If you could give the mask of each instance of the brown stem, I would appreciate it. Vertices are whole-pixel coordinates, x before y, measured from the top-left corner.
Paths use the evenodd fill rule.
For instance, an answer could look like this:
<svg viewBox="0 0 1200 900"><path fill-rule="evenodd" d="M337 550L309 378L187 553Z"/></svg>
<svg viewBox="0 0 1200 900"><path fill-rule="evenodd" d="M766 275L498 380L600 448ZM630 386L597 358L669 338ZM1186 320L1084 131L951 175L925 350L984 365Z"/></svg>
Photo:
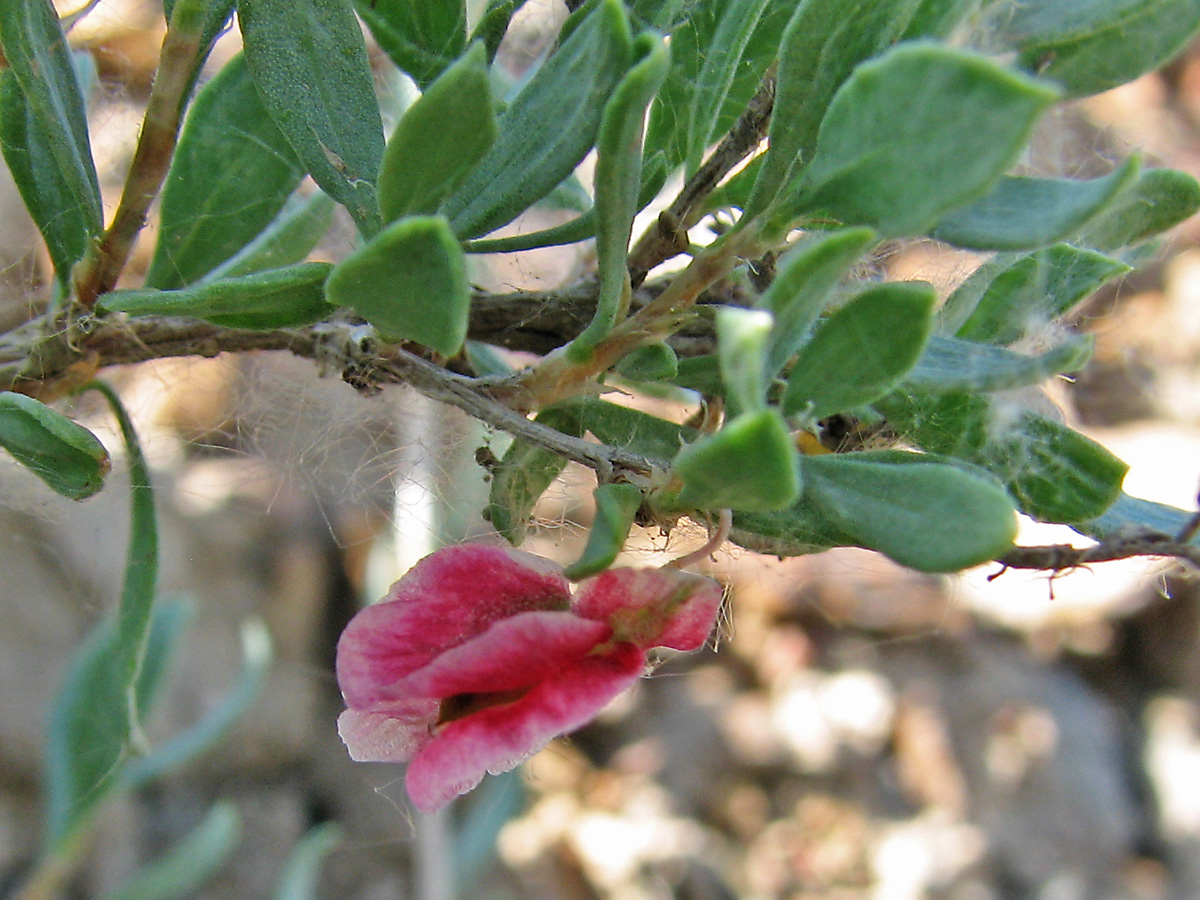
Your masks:
<svg viewBox="0 0 1200 900"><path fill-rule="evenodd" d="M98 297L114 288L127 263L137 237L146 222L150 207L165 178L174 152L184 105L201 49L201 35L199 30L176 28L174 21L166 32L139 139L118 207L111 223L81 266L76 278L75 294L79 304L88 309L93 307Z"/></svg>
<svg viewBox="0 0 1200 900"><path fill-rule="evenodd" d="M775 79L773 73L769 73L734 126L699 169L686 183L673 201L660 217L657 225L643 234L631 252L629 259L631 282L635 287L641 283L651 269L687 249L686 231L698 221L702 213L704 200L732 170L758 146L766 136L775 97Z"/></svg>
<svg viewBox="0 0 1200 900"><path fill-rule="evenodd" d="M1104 541L1085 547L1075 547L1070 544L1016 547L996 560L1004 568L990 577L997 578L1007 569L1032 569L1059 572L1096 563L1148 556L1180 559L1200 568L1200 546L1182 541L1168 535L1152 534L1142 536Z"/></svg>

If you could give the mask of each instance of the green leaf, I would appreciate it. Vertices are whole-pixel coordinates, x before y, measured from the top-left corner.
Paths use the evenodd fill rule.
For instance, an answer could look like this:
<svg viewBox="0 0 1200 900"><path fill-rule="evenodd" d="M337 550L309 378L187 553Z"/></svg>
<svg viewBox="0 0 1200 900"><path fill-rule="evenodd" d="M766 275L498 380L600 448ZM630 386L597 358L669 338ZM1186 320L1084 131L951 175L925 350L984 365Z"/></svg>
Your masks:
<svg viewBox="0 0 1200 900"><path fill-rule="evenodd" d="M241 633L243 667L236 682L226 695L197 722L152 750L128 762L121 774L122 785L131 788L144 785L176 770L217 746L260 696L272 658L270 636L261 620L251 619L243 623Z"/></svg>
<svg viewBox="0 0 1200 900"><path fill-rule="evenodd" d="M507 452L493 471L489 502L484 514L501 535L516 547L522 543L537 500L561 473L568 462L565 458L546 449L515 437ZM547 407L534 418L538 423L573 437L582 437L583 429L576 410Z"/></svg>
<svg viewBox="0 0 1200 900"><path fill-rule="evenodd" d="M37 400L16 392L0 391L0 445L59 494L75 500L85 499L100 490L111 465L108 453L101 443L90 431Z"/></svg>
<svg viewBox="0 0 1200 900"><path fill-rule="evenodd" d="M449 358L461 351L467 332L472 290L467 277L464 255L445 218L418 216L398 220L335 267L326 285L328 299L336 306L350 308L371 323L386 340L413 340Z"/></svg>
<svg viewBox="0 0 1200 900"><path fill-rule="evenodd" d="M910 40L928 37L946 39L951 39L959 27L981 13L992 0L919 0L917 7L909 22L902 39Z"/></svg>
<svg viewBox="0 0 1200 900"><path fill-rule="evenodd" d="M702 437L683 449L674 460L673 468L684 486L677 499L680 506L698 509L734 509L756 511L768 511L786 508L796 501L801 487L798 456L786 424L776 409L763 409L743 414L726 423L718 433Z"/></svg>
<svg viewBox="0 0 1200 900"><path fill-rule="evenodd" d="M769 131L769 149L745 212L748 219L762 211L812 157L817 141L818 129L835 93L859 63L879 53L895 41L905 27L918 0L869 0L849 6L842 0L810 0L797 4L780 43L775 101Z"/></svg>
<svg viewBox="0 0 1200 900"><path fill-rule="evenodd" d="M921 448L980 466L999 478L1023 512L1041 521L1069 523L1096 518L1119 496L1127 466L1100 445L1058 422L1036 413L1011 399L986 397L959 392L926 394L915 393L893 394L876 404L895 430Z"/></svg>
<svg viewBox="0 0 1200 900"><path fill-rule="evenodd" d="M158 561L156 520L149 473L132 425L113 390L99 381L89 385L106 396L118 420L126 443L131 483L131 526L122 593L115 617L106 619L87 639L70 664L65 680L52 706L47 730L46 769L47 814L43 842L45 854L52 856L70 840L119 781L120 765L128 747L141 745L140 714L151 702L153 690L160 682L157 665L143 673L143 660L168 653L159 645L177 635L178 630L153 621L164 614L169 622L177 621L168 607L156 617L154 603Z"/></svg>
<svg viewBox="0 0 1200 900"><path fill-rule="evenodd" d="M168 852L140 870L126 885L100 896L100 900L174 900L193 894L224 865L237 845L241 830L240 817L235 806L229 802L220 802L213 807L205 818Z"/></svg>
<svg viewBox="0 0 1200 900"><path fill-rule="evenodd" d="M814 158L804 174L798 193L788 201L785 214L826 214L848 224L867 224L888 237L926 233L942 215L983 195L1011 164L1027 141L1036 118L1058 98L1053 91L975 54L920 43L901 45L859 66L836 93L820 126Z"/></svg>
<svg viewBox="0 0 1200 900"><path fill-rule="evenodd" d="M55 8L49 0L0 0L0 44L9 66L0 85L0 141L26 204L48 243L60 285L67 286L70 266L82 256L90 237L100 234L103 227L100 193L88 136L85 103Z"/></svg>
<svg viewBox="0 0 1200 900"><path fill-rule="evenodd" d="M764 409L766 405L767 382L766 377L766 353L773 324L773 316L767 310L722 306L717 311L718 358L727 401L732 415Z"/></svg>
<svg viewBox="0 0 1200 900"><path fill-rule="evenodd" d="M893 282L866 289L821 322L808 342L799 351L783 397L783 409L789 414L803 414L810 422L869 402L883 395L897 385L918 360L933 328L936 293L930 285L917 282Z"/></svg>
<svg viewBox="0 0 1200 900"><path fill-rule="evenodd" d="M623 547L642 502L643 495L641 489L631 484L600 484L594 492L595 506L595 515L584 550L580 558L565 569L566 576L573 580L585 578L603 571L611 566Z"/></svg>
<svg viewBox="0 0 1200 900"><path fill-rule="evenodd" d="M786 509L769 512L734 511L731 540L744 547L764 553L784 557L823 552L833 547L858 545L857 538L840 530L813 503L805 491L798 500Z"/></svg>
<svg viewBox="0 0 1200 900"><path fill-rule="evenodd" d="M84 255L95 232L90 212L72 192L72 187L49 151L52 140L43 132L28 105L12 70L2 70L0 74L0 149L27 209L40 231L54 266L58 291L62 296L70 292L70 269Z"/></svg>
<svg viewBox="0 0 1200 900"><path fill-rule="evenodd" d="M943 327L948 327L965 312L969 312L955 333L964 340L999 344L1010 344L1030 334L1035 334L1109 281L1130 270L1127 265L1098 253L1065 244L1059 244L1034 253L1017 257L999 256L978 269L948 299L942 313Z"/></svg>
<svg viewBox="0 0 1200 900"><path fill-rule="evenodd" d="M485 155L495 140L496 124L483 46L477 44L460 60L444 72L403 115L387 145L379 178L380 205L385 224L409 215L433 214L454 188Z"/></svg>
<svg viewBox="0 0 1200 900"><path fill-rule="evenodd" d="M464 242L463 246L464 252L474 254L518 252L533 249L576 243L595 236L596 232L596 218L594 209L590 209L584 213L560 225L537 231L497 238L489 238Z"/></svg>
<svg viewBox="0 0 1200 900"><path fill-rule="evenodd" d="M934 335L925 346L925 351L904 380L919 390L934 391L964 390L971 391L999 391L1023 388L1065 372L1078 372L1092 357L1093 339L1091 335L1075 335L1042 354L1031 356L988 344Z"/></svg>
<svg viewBox="0 0 1200 900"><path fill-rule="evenodd" d="M275 219L305 174L304 167L263 106L242 55L227 63L196 97L182 131L164 188L158 241L145 283L148 288L171 289L193 283L240 251Z"/></svg>
<svg viewBox="0 0 1200 900"><path fill-rule="evenodd" d="M1141 173L1135 183L1117 196L1114 202L1084 228L1078 242L1101 251L1109 252L1140 243L1160 234L1190 217L1200 210L1200 182L1187 173L1171 169L1152 169Z"/></svg>
<svg viewBox="0 0 1200 900"><path fill-rule="evenodd" d="M97 307L103 313L122 312L133 316L156 315L185 315L204 319L224 327L266 330L313 323L326 317L331 311L325 299L325 284L334 268L330 263L302 263L249 275L212 280L177 290L166 291L135 289L113 291L100 297Z"/></svg>
<svg viewBox="0 0 1200 900"><path fill-rule="evenodd" d="M1200 26L1200 6L1192 0L1077 0L1071 3L1025 2L1017 3L1004 23L1007 41L1018 49L1021 64L1043 77L1060 83L1071 97L1091 95L1124 84L1164 64L1184 48Z"/></svg>
<svg viewBox="0 0 1200 900"><path fill-rule="evenodd" d="M296 846L285 862L278 886L273 896L275 900L314 900L317 896L317 885L320 868L329 852L342 840L342 831L337 825L327 823L313 827Z"/></svg>
<svg viewBox="0 0 1200 900"><path fill-rule="evenodd" d="M705 152L716 134L717 122L755 28L769 0L728 0L705 43L699 67L693 82L687 115L685 168L689 174L697 170Z"/></svg>
<svg viewBox="0 0 1200 900"><path fill-rule="evenodd" d="M1003 177L987 195L969 206L951 213L940 221L932 233L933 237L959 247L986 250L1021 250L1041 247L1072 235L1112 203L1113 199L1137 176L1138 162L1134 157L1108 176L1088 181L1015 177Z"/></svg>
<svg viewBox="0 0 1200 900"><path fill-rule="evenodd" d="M208 273L202 280L208 282L219 278L249 275L271 269L281 269L304 260L327 233L333 221L335 204L331 198L319 189L305 195L295 194L289 199L274 220L236 254Z"/></svg>
<svg viewBox="0 0 1200 900"><path fill-rule="evenodd" d="M505 225L550 192L571 173L589 151L596 138L606 100L625 73L631 53L631 38L623 5L617 0L602 0L535 74L498 119L498 136L491 150L444 203L443 210L459 237L474 238Z"/></svg>
<svg viewBox="0 0 1200 900"><path fill-rule="evenodd" d="M347 0L240 0L238 12L247 62L264 106L318 185L335 200L344 205L364 236L371 237L381 228L375 184L385 148L380 114L363 36Z"/></svg>
<svg viewBox="0 0 1200 900"><path fill-rule="evenodd" d="M605 105L596 145L595 190L594 206L599 287L596 310L591 322L569 346L568 353L576 362L588 359L595 344L605 337L619 318L627 311L630 297L630 282L627 259L633 221L637 211L642 178L642 154L643 126L648 105L663 82L669 63L667 48L661 37L647 34L637 37L633 49L639 60L624 76Z"/></svg>
<svg viewBox="0 0 1200 900"><path fill-rule="evenodd" d="M655 27L670 31L671 70L651 110L647 136L647 156L662 152L668 172L687 162L689 176L700 161L697 152L730 130L761 83L764 74L777 55L781 33L794 7L794 0L770 0L762 10L757 0L696 0L678 8L664 10L653 18L664 23ZM754 15L758 21L748 40L739 48L742 20ZM721 51L717 53L718 31L722 31ZM697 98L701 91L710 98L705 102ZM715 99L720 99L719 106L712 106Z"/></svg>
<svg viewBox="0 0 1200 900"><path fill-rule="evenodd" d="M677 376L679 369L679 361L673 349L666 342L657 342L638 348L623 358L615 367L617 373L630 381L639 382L670 381Z"/></svg>
<svg viewBox="0 0 1200 900"><path fill-rule="evenodd" d="M877 550L903 565L925 572L952 572L982 563L1010 549L1016 533L1016 519L1010 499L998 485L963 468L919 454L894 451L880 451L803 457L806 497L837 526L863 546Z"/></svg>
<svg viewBox="0 0 1200 900"><path fill-rule="evenodd" d="M562 413L575 415L581 433L589 430L600 442L640 454L652 460L667 463L691 440L696 439L697 431L637 410L605 401L590 398L573 400L558 404L554 408Z"/></svg>
<svg viewBox="0 0 1200 900"><path fill-rule="evenodd" d="M1071 524L1076 530L1095 539L1122 538L1143 534L1158 535L1171 539L1176 539L1190 523L1195 514L1172 506L1131 496L1123 492L1099 517ZM1190 544L1200 543L1200 534L1191 539Z"/></svg>
<svg viewBox="0 0 1200 900"><path fill-rule="evenodd" d="M721 377L719 361L716 355L703 355L695 357L686 357L679 360L677 374L671 380L677 386L698 392L706 396L713 397L722 396L724 392L724 384Z"/></svg>
<svg viewBox="0 0 1200 900"><path fill-rule="evenodd" d="M1037 356L1030 356L988 344L981 344L934 334L930 339L916 365L906 376L906 382L920 390L935 391L963 390L983 392L1009 390L1041 383L1053 375L1081 370L1090 358L1094 342L1091 336L1076 336Z"/></svg>
<svg viewBox="0 0 1200 900"><path fill-rule="evenodd" d="M807 238L780 259L776 277L755 306L769 310L775 318L775 326L771 334L766 363L768 376L774 377L807 339L813 325L838 281L875 240L875 235L869 228L835 230Z"/></svg>
<svg viewBox="0 0 1200 900"><path fill-rule="evenodd" d="M393 62L424 90L447 69L462 52L466 44L467 13L465 0L354 0L355 9L367 25L376 41Z"/></svg>

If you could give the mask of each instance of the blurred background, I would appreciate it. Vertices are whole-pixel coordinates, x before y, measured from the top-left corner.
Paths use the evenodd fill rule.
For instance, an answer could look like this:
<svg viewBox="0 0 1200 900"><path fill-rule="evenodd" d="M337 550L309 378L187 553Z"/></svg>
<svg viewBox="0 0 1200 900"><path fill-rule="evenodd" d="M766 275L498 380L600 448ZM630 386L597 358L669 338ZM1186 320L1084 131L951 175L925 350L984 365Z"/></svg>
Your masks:
<svg viewBox="0 0 1200 900"><path fill-rule="evenodd" d="M157 478L164 593L189 599L194 615L168 697L151 721L151 739L176 732L220 702L240 667L239 628L251 616L268 624L276 656L262 695L226 741L202 759L111 805L69 896L100 897L185 835L218 799L233 801L243 821L239 849L196 896L219 900L275 896L286 857L312 827L335 822L340 829L319 873L317 896L345 898L600 900L1022 900L1200 898L1200 587L1193 572L1148 559L1053 575L982 570L953 578L912 574L871 553L846 549L782 562L732 548L702 567L728 585L728 610L710 646L696 655L663 657L653 674L580 733L554 743L517 772L494 778L435 818L416 814L405 797L401 767L351 763L337 737L333 649L342 625L418 558L446 541L495 538L479 515L488 487L474 457L479 446L501 455L507 438L400 388L368 399L301 359L265 354L165 361L107 372L134 414ZM129 506L121 466L100 496L71 505L6 458L0 464L0 898L17 888L38 849L45 713L73 650L119 594ZM1097 355L1083 374L1048 388L1066 417L1130 462L1129 493L1194 509L1200 478L1200 219L1178 228L1156 259L1088 302L1071 325L1097 335ZM1041 127L1028 165L1040 174L1096 176L1129 151L1200 176L1200 44L1160 73L1054 113ZM101 81L91 114L97 164L111 205L130 161L163 30L160 5L142 0L103 0L70 36L97 60ZM45 299L46 262L8 174L0 172L0 327L20 322ZM590 516L591 473L572 467L542 500L526 549L568 562L579 553ZM588 245L488 259L472 278L492 290L558 287L589 269ZM979 260L927 243L905 242L882 259L886 276L956 284ZM514 78L540 54L566 11L553 0L529 0L501 56ZM635 533L624 563L653 565L698 546L704 535ZM119 441L102 409L88 401L72 411L119 453ZM331 260L350 249L351 228L335 229L320 252ZM1023 542L1069 541L1070 533L1026 526ZM219 42L210 69L238 51L234 33ZM405 97L380 60L381 92ZM131 286L149 258L153 233L142 242Z"/></svg>

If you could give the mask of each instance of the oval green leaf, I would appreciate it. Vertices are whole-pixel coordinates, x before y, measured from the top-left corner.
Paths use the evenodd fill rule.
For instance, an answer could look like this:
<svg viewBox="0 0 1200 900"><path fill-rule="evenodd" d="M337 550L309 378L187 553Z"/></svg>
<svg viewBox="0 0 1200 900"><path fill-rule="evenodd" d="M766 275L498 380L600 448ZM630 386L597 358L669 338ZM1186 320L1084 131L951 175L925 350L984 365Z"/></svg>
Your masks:
<svg viewBox="0 0 1200 900"><path fill-rule="evenodd" d="M773 378L804 343L836 284L875 240L875 232L865 228L837 230L808 238L786 254L780 261L775 279L759 299L755 306L771 311L776 323L770 337L766 360L767 374Z"/></svg>
<svg viewBox="0 0 1200 900"><path fill-rule="evenodd" d="M67 286L71 265L83 256L89 239L101 232L103 225L100 191L91 152L84 99L54 5L46 0L0 0L0 44L8 65L0 95L0 141L25 202L48 243L60 285Z"/></svg>
<svg viewBox="0 0 1200 900"><path fill-rule="evenodd" d="M867 289L822 321L798 354L783 397L783 409L789 414L801 414L811 421L870 402L892 390L915 365L933 329L936 293L930 284L915 282L894 282Z"/></svg>
<svg viewBox="0 0 1200 900"><path fill-rule="evenodd" d="M465 0L354 0L355 9L367 25L376 41L396 66L411 77L422 90L439 77L464 50L466 35L467 13Z"/></svg>
<svg viewBox="0 0 1200 900"><path fill-rule="evenodd" d="M409 217L395 222L335 267L326 286L328 299L334 305L351 309L371 323L386 340L412 340L450 358L460 352L467 333L472 290L466 272L464 255L446 220L440 217Z"/></svg>
<svg viewBox="0 0 1200 900"><path fill-rule="evenodd" d="M13 392L0 392L0 445L59 494L75 500L85 499L100 490L111 465L109 455L101 442L87 429L33 398Z"/></svg>
<svg viewBox="0 0 1200 900"><path fill-rule="evenodd" d="M580 558L565 569L566 576L574 581L599 573L610 567L623 547L642 502L643 495L641 489L631 484L613 484L599 485L594 492L595 515L584 550Z"/></svg>
<svg viewBox="0 0 1200 900"><path fill-rule="evenodd" d="M963 390L985 392L1008 390L1039 384L1054 375L1081 370L1091 357L1094 340L1091 336L1077 335L1038 356L1030 356L992 345L935 335L930 339L915 367L907 374L905 381L919 389L930 391Z"/></svg>
<svg viewBox="0 0 1200 900"><path fill-rule="evenodd" d="M1132 158L1108 176L1087 181L1017 177L1004 177L980 200L943 218L931 233L933 237L962 248L988 250L1020 250L1041 247L1072 235L1105 209L1135 178L1139 167L1137 159Z"/></svg>
<svg viewBox="0 0 1200 900"><path fill-rule="evenodd" d="M703 437L686 447L675 459L673 467L684 487L678 496L678 504L684 508L765 511L784 509L795 502L800 492L800 472L797 453L786 424L776 409L763 409L742 414L729 422L717 433Z"/></svg>
<svg viewBox="0 0 1200 900"><path fill-rule="evenodd" d="M1030 334L1037 334L1050 323L1109 281L1129 271L1129 266L1099 253L1065 244L1059 244L1031 254L1018 256L999 256L979 268L948 299L941 313L944 328L967 313L956 333L957 337L971 341L998 344L1010 344Z"/></svg>
<svg viewBox="0 0 1200 900"><path fill-rule="evenodd" d="M530 206L543 198L572 173L594 144L606 100L627 70L631 49L631 38L624 8L618 0L602 0L539 69L498 119L498 136L490 151L446 201L442 209L459 237L467 239L481 236L511 221Z"/></svg>
<svg viewBox="0 0 1200 900"><path fill-rule="evenodd" d="M264 106L318 185L346 208L364 236L373 236L380 228L376 182L385 147L382 124L363 36L354 14L346 0L241 0L237 8L247 62Z"/></svg>
<svg viewBox="0 0 1200 900"><path fill-rule="evenodd" d="M784 219L803 213L829 215L845 223L869 225L888 237L925 234L944 213L977 199L1010 167L1027 141L1038 116L1058 98L1053 90L972 53L919 43L901 45L859 66L837 91L821 123L815 153L796 194L785 203Z"/></svg>
<svg viewBox="0 0 1200 900"><path fill-rule="evenodd" d="M489 150L496 136L496 124L492 97L483 46L477 44L461 59L442 74L405 112L388 142L379 177L380 207L385 224L406 216L433 214L445 198Z"/></svg>
<svg viewBox="0 0 1200 900"><path fill-rule="evenodd" d="M878 550L901 564L924 572L953 572L988 561L1010 549L1016 533L1016 518L1012 503L1002 488L987 478L923 455L890 451L803 457L806 496L833 524L867 548Z"/></svg>
<svg viewBox="0 0 1200 900"><path fill-rule="evenodd" d="M158 239L145 286L166 290L193 283L240 251L275 219L305 174L304 166L263 106L243 55L232 59L196 96L182 131L163 191Z"/></svg>

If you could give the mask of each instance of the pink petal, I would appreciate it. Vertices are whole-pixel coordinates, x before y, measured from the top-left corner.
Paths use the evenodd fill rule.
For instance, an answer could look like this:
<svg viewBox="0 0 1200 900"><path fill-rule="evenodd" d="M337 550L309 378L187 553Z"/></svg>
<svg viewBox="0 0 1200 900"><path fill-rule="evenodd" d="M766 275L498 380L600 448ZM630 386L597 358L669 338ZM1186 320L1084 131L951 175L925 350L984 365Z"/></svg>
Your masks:
<svg viewBox="0 0 1200 900"><path fill-rule="evenodd" d="M429 813L476 786L487 772L495 774L510 770L541 749L555 737L577 729L598 714L613 699L637 680L644 666L644 653L628 643L614 646L609 653L587 657L562 670L554 680L544 682L517 701L507 705L488 708L445 725L425 747L418 751L408 769L406 780L409 795L418 808Z"/></svg>
<svg viewBox="0 0 1200 900"><path fill-rule="evenodd" d="M569 612L526 612L495 623L480 635L443 653L427 665L398 682L394 687L396 697L420 696L442 698L459 694L503 692L526 687L561 676L561 672L610 638L612 631L606 623L581 618Z"/></svg>
<svg viewBox="0 0 1200 900"><path fill-rule="evenodd" d="M450 546L424 558L393 586L385 600L360 611L344 630L338 645L337 670L340 687L350 708L364 708L394 696L386 688L428 663L444 651L482 633L495 622L528 610L566 610L570 600L569 585L558 567L548 560L518 551L477 544Z"/></svg>
<svg viewBox="0 0 1200 900"><path fill-rule="evenodd" d="M722 587L713 579L676 570L619 568L608 570L582 582L572 610L582 617L606 621L612 625L615 639L632 642L644 650L659 646L685 651L695 650L702 646L713 628L722 598Z"/></svg>
<svg viewBox="0 0 1200 900"><path fill-rule="evenodd" d="M397 703L364 710L346 710L338 717L338 731L353 760L368 762L404 762L410 759L416 751L432 740L432 729L438 714L438 701L422 700L405 703Z"/></svg>

